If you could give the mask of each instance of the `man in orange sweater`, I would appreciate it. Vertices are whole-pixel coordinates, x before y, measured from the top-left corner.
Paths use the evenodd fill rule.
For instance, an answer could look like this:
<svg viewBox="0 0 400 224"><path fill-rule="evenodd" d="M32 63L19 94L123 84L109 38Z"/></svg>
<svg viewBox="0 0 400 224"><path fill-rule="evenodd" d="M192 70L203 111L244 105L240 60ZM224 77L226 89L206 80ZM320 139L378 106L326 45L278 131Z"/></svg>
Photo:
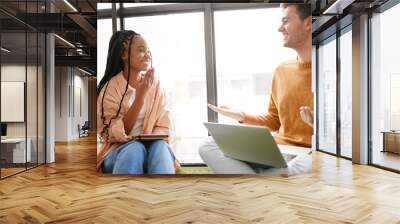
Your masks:
<svg viewBox="0 0 400 224"><path fill-rule="evenodd" d="M311 68L312 36L311 32L312 26L311 9L309 4L280 4L283 11L282 23L278 30L283 36L284 47L288 47L294 49L297 53L297 58L283 62L275 70L272 83L271 95L267 114L257 115L251 115L241 111L237 111L226 107L219 107L209 104L209 108L223 115L237 120L241 123L248 124L266 126L271 132L275 132L274 137L277 144L297 146L310 148L313 131L313 122L311 108L313 108L313 94L311 88ZM200 155L207 165L216 173L264 173L266 167L262 167L246 162L240 161L225 157L222 152L212 139L202 145L199 150Z"/></svg>

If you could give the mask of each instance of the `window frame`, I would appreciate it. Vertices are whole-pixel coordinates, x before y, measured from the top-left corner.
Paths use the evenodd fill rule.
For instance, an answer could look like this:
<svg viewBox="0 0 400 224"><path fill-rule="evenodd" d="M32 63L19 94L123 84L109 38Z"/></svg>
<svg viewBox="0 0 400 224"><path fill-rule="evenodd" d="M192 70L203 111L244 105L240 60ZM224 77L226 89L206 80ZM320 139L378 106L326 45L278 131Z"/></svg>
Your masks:
<svg viewBox="0 0 400 224"><path fill-rule="evenodd" d="M342 128L341 123L342 119L341 118L341 93L341 79L342 71L340 54L341 54L340 48L341 36L349 32L352 32L352 23L350 23L340 30L338 31L339 37L338 36L339 43L337 47L337 68L338 72L337 91L338 92L337 96L339 96L337 102L338 106L337 107L337 124L338 132L337 130L338 140L337 153L340 157L351 161L352 157L343 156L341 146L341 142L342 144L341 135Z"/></svg>
<svg viewBox="0 0 400 224"><path fill-rule="evenodd" d="M336 62L335 60L336 68L336 152L332 153L320 148L319 139L319 114L317 110L316 115L316 123L315 132L316 150L324 153L348 160L352 161L352 158L342 155L341 150L341 119L340 115L341 109L340 110L341 96L340 92L341 76L340 53L340 48L341 36L348 32L352 32L352 24L350 15L345 17L335 23L328 28L320 36L316 38L316 43L314 43L316 51L316 61L315 59L316 67L316 88L315 107L318 111L319 105L319 95L318 91L320 82L319 66L319 51L320 45L330 43L328 42L335 41L336 43Z"/></svg>
<svg viewBox="0 0 400 224"><path fill-rule="evenodd" d="M117 10L116 3L111 3L113 4L111 9L99 9L97 15L99 19L110 19L115 20L119 17L120 21L120 29L123 30L125 23L125 18L130 17L138 17L171 14L197 12L203 12L204 14L205 55L206 63L206 78L207 98L207 102L215 105L218 104L217 87L216 66L215 43L215 35L214 28L215 24L214 19L214 12L218 11L231 10L259 9L264 8L276 8L281 5L278 3L189 3L191 4L183 3L171 4L163 5L130 7L125 8L121 2ZM208 122L218 122L218 113L215 112L208 108L207 109ZM205 166L205 163L183 163L182 166ZM116 22L112 22L114 33L117 29Z"/></svg>

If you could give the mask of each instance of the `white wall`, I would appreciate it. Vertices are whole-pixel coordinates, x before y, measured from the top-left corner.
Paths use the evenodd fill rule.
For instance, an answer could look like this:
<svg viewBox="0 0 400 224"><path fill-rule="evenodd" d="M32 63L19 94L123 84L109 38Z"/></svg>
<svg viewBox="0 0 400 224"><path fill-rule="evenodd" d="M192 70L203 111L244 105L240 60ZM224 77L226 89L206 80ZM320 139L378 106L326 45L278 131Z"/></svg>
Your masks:
<svg viewBox="0 0 400 224"><path fill-rule="evenodd" d="M68 141L68 119L69 114L68 113L68 102L69 98L68 93L69 78L67 74L69 69L66 67L56 67L55 70L55 141Z"/></svg>
<svg viewBox="0 0 400 224"><path fill-rule="evenodd" d="M25 68L26 70L25 65L2 65L1 68L1 80L4 81L20 81L25 82L25 75L26 73ZM11 123L7 123L7 137L25 137L25 123L23 122L9 122ZM1 110L7 110L7 108L1 108ZM28 70L32 69L28 66Z"/></svg>
<svg viewBox="0 0 400 224"><path fill-rule="evenodd" d="M26 69L25 65L9 64L11 65L2 65L1 70L1 81L15 81L26 82L25 78L26 74ZM25 122L7 122L7 137L25 137ZM29 111L36 111L36 88L27 88L27 106L30 108ZM27 113L27 118L28 122L34 121L36 123L37 117L36 113ZM27 66L28 75L32 74L36 74L36 67L32 66ZM36 86L36 80L29 79L29 86ZM36 126L34 128L32 124L28 125L28 129L31 127L36 130ZM1 108L1 110L7 110L7 108ZM28 138L29 136L29 130L28 131Z"/></svg>
<svg viewBox="0 0 400 224"><path fill-rule="evenodd" d="M56 126L55 141L67 141L78 138L78 124L83 125L88 119L88 78L83 76L84 74L75 68L69 67L56 67L56 75L55 108L55 124ZM79 104L81 107L81 114L79 110Z"/></svg>
<svg viewBox="0 0 400 224"><path fill-rule="evenodd" d="M43 87L44 75L40 66L39 67L28 65L26 68L25 64L3 64L1 67L1 81L17 81L26 83L26 109L24 106L21 110L26 110L27 119L23 122L7 122L7 137L12 138L25 138L25 134L29 138L31 143L32 161L36 163L36 158L39 158L39 163L44 163L44 147L45 143L44 134L45 134L44 127L45 123L44 116L44 93L45 91ZM2 112L12 113L9 108L1 108ZM37 157L37 152L40 155Z"/></svg>

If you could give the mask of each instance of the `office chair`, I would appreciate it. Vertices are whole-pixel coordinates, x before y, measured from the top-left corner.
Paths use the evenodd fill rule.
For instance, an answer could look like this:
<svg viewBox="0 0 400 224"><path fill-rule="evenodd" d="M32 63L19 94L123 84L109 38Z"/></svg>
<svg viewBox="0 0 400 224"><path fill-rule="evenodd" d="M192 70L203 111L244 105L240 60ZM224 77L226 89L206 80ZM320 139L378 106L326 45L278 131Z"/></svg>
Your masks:
<svg viewBox="0 0 400 224"><path fill-rule="evenodd" d="M79 139L82 135L82 137L85 137L89 135L88 130L89 132L90 126L90 125L89 121L85 121L84 125L81 128L79 124L78 125Z"/></svg>

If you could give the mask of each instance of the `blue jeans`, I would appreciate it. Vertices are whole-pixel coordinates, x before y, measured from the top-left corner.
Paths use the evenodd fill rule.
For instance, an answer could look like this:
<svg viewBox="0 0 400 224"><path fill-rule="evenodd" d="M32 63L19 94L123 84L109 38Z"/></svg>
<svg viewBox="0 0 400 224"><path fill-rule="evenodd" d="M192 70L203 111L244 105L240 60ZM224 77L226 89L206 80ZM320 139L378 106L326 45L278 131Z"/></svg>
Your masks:
<svg viewBox="0 0 400 224"><path fill-rule="evenodd" d="M139 141L131 141L126 143L111 151L105 158L102 166L104 173L121 174L142 174L146 173L151 174L174 174L175 172L174 163L175 157L168 144L162 140L150 142L145 144Z"/></svg>

